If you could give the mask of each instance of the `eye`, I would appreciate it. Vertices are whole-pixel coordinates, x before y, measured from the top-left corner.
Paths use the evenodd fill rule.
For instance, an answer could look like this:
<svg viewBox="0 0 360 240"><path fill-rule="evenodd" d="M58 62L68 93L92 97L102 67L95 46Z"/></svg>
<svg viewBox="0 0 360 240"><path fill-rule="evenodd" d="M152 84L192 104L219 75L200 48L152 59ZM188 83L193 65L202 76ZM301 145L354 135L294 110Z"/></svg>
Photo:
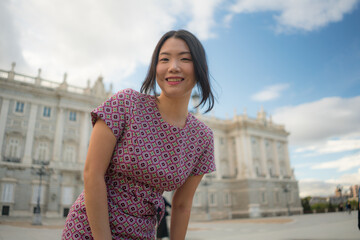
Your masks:
<svg viewBox="0 0 360 240"><path fill-rule="evenodd" d="M170 60L167 58L161 58L160 57L159 62L166 62Z"/></svg>
<svg viewBox="0 0 360 240"><path fill-rule="evenodd" d="M189 62L193 60L190 58L182 58L181 60L185 62Z"/></svg>

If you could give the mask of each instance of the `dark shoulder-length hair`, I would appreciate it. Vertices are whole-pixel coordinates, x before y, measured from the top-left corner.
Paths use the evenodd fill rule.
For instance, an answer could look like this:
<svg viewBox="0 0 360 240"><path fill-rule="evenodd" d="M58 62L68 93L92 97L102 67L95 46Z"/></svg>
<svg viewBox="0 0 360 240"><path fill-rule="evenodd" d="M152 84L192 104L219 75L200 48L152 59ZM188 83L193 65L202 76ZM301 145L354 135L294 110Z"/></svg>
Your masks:
<svg viewBox="0 0 360 240"><path fill-rule="evenodd" d="M210 111L214 105L214 96L211 88L208 67L205 51L200 41L193 34L188 31L184 30L180 30L176 31L170 31L164 34L157 44L155 48L152 56L151 63L149 67L147 75L141 87L140 92L148 94L153 93L156 97L156 68L157 66L159 53L161 48L167 39L172 38L176 38L185 41L190 51L193 61L196 80L196 85L200 93L201 101L196 107L196 108L207 103L208 103L208 107L205 113Z"/></svg>

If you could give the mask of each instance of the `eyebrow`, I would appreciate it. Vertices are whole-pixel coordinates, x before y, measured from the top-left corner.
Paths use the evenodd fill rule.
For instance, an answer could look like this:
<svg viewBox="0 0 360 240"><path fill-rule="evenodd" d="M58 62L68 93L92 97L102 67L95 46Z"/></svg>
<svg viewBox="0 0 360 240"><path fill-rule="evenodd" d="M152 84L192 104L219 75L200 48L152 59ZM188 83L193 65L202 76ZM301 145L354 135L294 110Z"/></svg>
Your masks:
<svg viewBox="0 0 360 240"><path fill-rule="evenodd" d="M177 55L191 54L190 55L192 54L188 51L183 51L185 52L181 52ZM166 52L162 52L158 55L172 55L170 53Z"/></svg>

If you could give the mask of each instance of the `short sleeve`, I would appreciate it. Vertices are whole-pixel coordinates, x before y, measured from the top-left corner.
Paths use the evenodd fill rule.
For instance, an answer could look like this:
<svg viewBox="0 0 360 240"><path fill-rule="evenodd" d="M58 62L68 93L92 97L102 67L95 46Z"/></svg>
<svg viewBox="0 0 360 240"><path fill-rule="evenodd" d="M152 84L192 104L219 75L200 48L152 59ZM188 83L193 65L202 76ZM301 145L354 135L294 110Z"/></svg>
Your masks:
<svg viewBox="0 0 360 240"><path fill-rule="evenodd" d="M129 89L125 89L115 94L95 109L91 113L91 119L93 127L98 119L102 119L112 131L117 140L119 139L123 132L125 128L127 122L129 122L131 114L132 98L132 94L133 90Z"/></svg>
<svg viewBox="0 0 360 240"><path fill-rule="evenodd" d="M197 162L194 166L192 171L190 175L192 176L197 175L202 175L208 173L210 173L216 170L214 155L214 141L212 132L211 129L207 135L207 138L205 142L207 142L207 144L202 154Z"/></svg>

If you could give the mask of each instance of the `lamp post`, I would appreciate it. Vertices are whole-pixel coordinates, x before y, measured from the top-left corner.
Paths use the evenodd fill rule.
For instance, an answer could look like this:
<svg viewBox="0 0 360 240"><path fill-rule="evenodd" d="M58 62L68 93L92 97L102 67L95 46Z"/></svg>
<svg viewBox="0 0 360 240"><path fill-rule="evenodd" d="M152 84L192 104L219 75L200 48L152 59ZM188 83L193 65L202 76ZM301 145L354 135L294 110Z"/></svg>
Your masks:
<svg viewBox="0 0 360 240"><path fill-rule="evenodd" d="M289 217L291 214L290 210L290 206L288 196L289 191L290 193L290 188L289 184L287 184L283 186L283 191L285 194L286 199L286 203L288 214Z"/></svg>
<svg viewBox="0 0 360 240"><path fill-rule="evenodd" d="M49 164L49 162L42 161L40 162L41 166L42 167L38 168L32 167L32 171L37 175L39 175L40 180L39 183L37 201L37 206L36 204L33 220L32 225L42 225L42 221L40 205L41 196L42 178L43 175L49 175L51 171L51 170L44 168L46 167L44 166Z"/></svg>

